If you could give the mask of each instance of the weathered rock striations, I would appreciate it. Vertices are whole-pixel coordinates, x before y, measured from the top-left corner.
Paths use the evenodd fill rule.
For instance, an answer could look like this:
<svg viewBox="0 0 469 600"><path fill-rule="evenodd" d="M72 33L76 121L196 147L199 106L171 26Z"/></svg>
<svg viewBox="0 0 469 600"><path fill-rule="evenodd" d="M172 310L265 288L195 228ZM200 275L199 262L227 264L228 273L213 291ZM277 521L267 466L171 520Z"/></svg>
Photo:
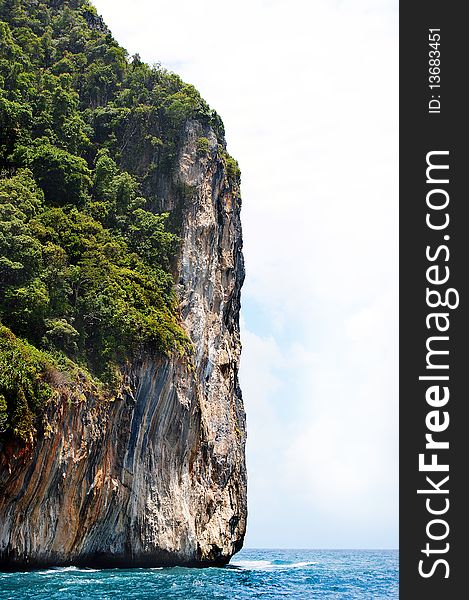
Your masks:
<svg viewBox="0 0 469 600"><path fill-rule="evenodd" d="M69 404L65 397L48 405L46 433L30 448L15 446L5 449L0 457L0 568L31 568L50 565L142 566L224 564L242 546L246 523L245 418L238 378L240 351L239 325L240 291L244 278L239 189L227 176L225 163L217 148L217 138L210 128L194 120L187 122L178 147L177 165L171 177L155 182L162 209L178 215L182 242L174 269L181 310L181 320L195 348L192 360L143 357L126 368L121 396L105 401L88 392L82 401ZM200 155L196 144L201 135L209 139L210 153Z"/></svg>

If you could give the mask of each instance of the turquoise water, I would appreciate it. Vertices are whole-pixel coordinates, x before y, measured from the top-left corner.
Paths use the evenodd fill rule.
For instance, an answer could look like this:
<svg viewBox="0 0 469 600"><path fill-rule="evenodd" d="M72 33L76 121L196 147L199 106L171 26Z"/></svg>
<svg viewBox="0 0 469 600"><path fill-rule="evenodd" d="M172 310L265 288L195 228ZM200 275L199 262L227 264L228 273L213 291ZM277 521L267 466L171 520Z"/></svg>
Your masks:
<svg viewBox="0 0 469 600"><path fill-rule="evenodd" d="M182 599L187 600L217 599L224 600L247 600L254 599L271 600L290 599L294 600L327 599L338 599L343 600L362 599L377 600L398 598L398 551L255 550L244 550L233 558L226 568L192 569L183 568L94 570L71 567L36 571L28 573L0 573L0 598L13 600L48 599L73 600L77 599L164 600Z"/></svg>

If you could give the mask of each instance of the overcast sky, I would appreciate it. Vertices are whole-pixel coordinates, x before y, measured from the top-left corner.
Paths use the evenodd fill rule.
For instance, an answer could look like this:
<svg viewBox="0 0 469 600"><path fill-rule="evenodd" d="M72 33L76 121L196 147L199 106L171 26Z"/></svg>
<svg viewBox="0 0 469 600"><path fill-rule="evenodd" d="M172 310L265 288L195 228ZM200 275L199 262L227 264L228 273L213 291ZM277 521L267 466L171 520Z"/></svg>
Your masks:
<svg viewBox="0 0 469 600"><path fill-rule="evenodd" d="M346 548L375 548L398 547L398 413L397 391L398 133L398 65L397 0L239 0L232 2L209 0L94 0L120 44L149 62L160 62L194 85L224 120L229 151L238 159L242 170L243 220L247 280L243 291L242 330L243 351L241 381L248 418L249 517L247 547Z"/></svg>

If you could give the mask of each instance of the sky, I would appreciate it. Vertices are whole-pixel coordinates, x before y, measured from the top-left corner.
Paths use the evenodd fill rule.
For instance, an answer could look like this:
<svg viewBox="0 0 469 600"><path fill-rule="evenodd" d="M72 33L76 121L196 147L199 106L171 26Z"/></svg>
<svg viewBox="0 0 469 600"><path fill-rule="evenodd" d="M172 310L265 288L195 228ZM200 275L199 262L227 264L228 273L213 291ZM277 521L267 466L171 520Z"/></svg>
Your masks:
<svg viewBox="0 0 469 600"><path fill-rule="evenodd" d="M247 277L242 296L242 358L240 375L248 422L249 523L245 546L263 548L396 548L398 544L398 361L398 0L238 0L234 3L211 0L95 0L95 4L121 45L151 63L159 62L194 85L224 121L229 152L239 161L242 173L242 216Z"/></svg>

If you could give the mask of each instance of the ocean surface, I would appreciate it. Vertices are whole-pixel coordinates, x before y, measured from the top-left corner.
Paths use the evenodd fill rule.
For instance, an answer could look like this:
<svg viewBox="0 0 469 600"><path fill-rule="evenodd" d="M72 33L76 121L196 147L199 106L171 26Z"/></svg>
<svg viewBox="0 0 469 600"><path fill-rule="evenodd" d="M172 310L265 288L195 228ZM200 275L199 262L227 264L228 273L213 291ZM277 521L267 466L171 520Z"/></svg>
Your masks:
<svg viewBox="0 0 469 600"><path fill-rule="evenodd" d="M267 600L291 599L295 600L324 599L366 599L373 600L398 598L398 551L294 550L247 550L236 555L226 568L195 569L181 568L92 570L72 567L60 568L21 573L0 573L0 599L5 600L55 599L66 600L86 599L157 600L203 600L207 599L236 600L260 599Z"/></svg>

